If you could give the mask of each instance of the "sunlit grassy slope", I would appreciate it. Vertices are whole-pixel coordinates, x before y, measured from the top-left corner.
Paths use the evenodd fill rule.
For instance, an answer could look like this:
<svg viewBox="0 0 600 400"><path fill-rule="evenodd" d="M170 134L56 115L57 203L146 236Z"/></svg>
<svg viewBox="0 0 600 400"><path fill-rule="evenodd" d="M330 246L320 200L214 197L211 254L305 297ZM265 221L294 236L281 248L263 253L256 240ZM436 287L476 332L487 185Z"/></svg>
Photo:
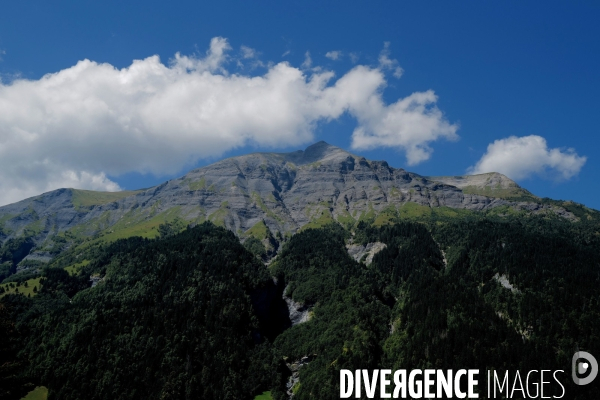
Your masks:
<svg viewBox="0 0 600 400"><path fill-rule="evenodd" d="M76 275L81 269L83 267L89 264L91 262L88 260L84 260L80 262L69 266L64 268L71 276Z"/></svg>
<svg viewBox="0 0 600 400"><path fill-rule="evenodd" d="M26 296L31 295L29 296L34 296L38 293L34 292L34 287L36 287L38 292L41 288L40 279L38 276L38 278L30 279L26 281L27 287L24 286L25 282L20 285L21 286L16 286L16 282L7 283L3 284L0 284L0 287L4 287L6 293L0 294L0 298L6 295L11 294L18 293L22 294Z"/></svg>
<svg viewBox="0 0 600 400"><path fill-rule="evenodd" d="M256 238L260 240L267 238L271 235L270 234L269 228L265 225L264 221L260 221L257 223L245 232L246 235L255 237Z"/></svg>
<svg viewBox="0 0 600 400"><path fill-rule="evenodd" d="M120 239L135 236L139 236L147 238L154 238L158 236L158 227L163 223L172 221L180 215L181 208L177 206L155 215L149 218L143 215L137 214L133 211L127 214L120 220L100 236L99 240L106 242L111 242Z"/></svg>
<svg viewBox="0 0 600 400"><path fill-rule="evenodd" d="M46 400L48 396L48 390L46 387L40 386L41 387L37 387L25 396L22 400Z"/></svg>
<svg viewBox="0 0 600 400"><path fill-rule="evenodd" d="M71 189L73 206L77 209L86 208L97 205L107 204L132 195L140 191L104 192L74 189Z"/></svg>
<svg viewBox="0 0 600 400"><path fill-rule="evenodd" d="M270 391L266 391L261 394L256 396L254 400L273 400L272 396Z"/></svg>

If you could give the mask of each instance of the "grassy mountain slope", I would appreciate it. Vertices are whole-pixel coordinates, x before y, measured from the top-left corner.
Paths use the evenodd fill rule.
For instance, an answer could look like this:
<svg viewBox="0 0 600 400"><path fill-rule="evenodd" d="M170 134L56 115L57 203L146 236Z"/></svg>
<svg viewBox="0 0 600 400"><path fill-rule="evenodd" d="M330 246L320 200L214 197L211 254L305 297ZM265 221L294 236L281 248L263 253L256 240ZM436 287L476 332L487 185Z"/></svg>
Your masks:
<svg viewBox="0 0 600 400"><path fill-rule="evenodd" d="M112 203L123 198L136 194L138 191L103 192L86 190L71 189L72 195L71 199L74 207L79 210L87 209L96 206Z"/></svg>

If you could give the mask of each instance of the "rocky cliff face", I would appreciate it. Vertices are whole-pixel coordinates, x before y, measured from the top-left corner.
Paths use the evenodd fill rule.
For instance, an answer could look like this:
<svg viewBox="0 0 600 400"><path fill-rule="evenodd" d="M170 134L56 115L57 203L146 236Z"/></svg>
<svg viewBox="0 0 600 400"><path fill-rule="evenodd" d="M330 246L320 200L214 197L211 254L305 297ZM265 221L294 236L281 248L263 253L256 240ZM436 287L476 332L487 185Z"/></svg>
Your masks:
<svg viewBox="0 0 600 400"><path fill-rule="evenodd" d="M154 236L160 223L177 217L195 224L207 220L228 228L241 237L252 234L253 227L264 224L274 236L292 234L302 228L334 220L344 223L353 223L359 220L373 218L387 212L401 215L413 205L480 211L507 205L536 212L541 210L555 212L569 218L575 217L559 207L539 204L531 194L531 201L512 201L510 196L494 196L494 191L487 188L519 191L519 186L502 175L484 174L490 176L428 178L400 169L391 168L385 161L371 161L320 141L303 151L287 153L257 153L226 159L205 167L194 170L182 177L149 189L133 192L109 194L68 189L61 189L0 208L0 240L21 235L31 236L39 244L57 235L67 237L99 237L108 240L134 235Z"/></svg>

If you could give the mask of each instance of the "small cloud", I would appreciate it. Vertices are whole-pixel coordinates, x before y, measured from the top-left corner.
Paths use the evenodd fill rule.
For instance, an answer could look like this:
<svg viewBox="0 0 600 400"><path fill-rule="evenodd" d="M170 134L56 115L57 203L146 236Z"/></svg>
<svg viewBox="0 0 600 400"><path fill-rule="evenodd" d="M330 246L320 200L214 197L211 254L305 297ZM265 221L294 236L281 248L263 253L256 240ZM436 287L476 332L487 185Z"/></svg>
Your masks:
<svg viewBox="0 0 600 400"><path fill-rule="evenodd" d="M288 56L291 52L290 50L286 50L282 55L282 57L284 57Z"/></svg>
<svg viewBox="0 0 600 400"><path fill-rule="evenodd" d="M245 59L252 59L257 57L257 52L253 49L247 46L242 45L241 48L242 57Z"/></svg>
<svg viewBox="0 0 600 400"><path fill-rule="evenodd" d="M240 52L241 60L239 59L236 61L238 68L243 68L245 67L244 63L248 63L250 69L254 69L258 67L263 67L266 65L262 61L258 59L260 53L254 49L247 46L242 45L240 48ZM243 63L242 60L246 60Z"/></svg>
<svg viewBox="0 0 600 400"><path fill-rule="evenodd" d="M341 51L337 51L337 50L335 51L330 51L325 54L325 57L335 61L341 58L343 53Z"/></svg>
<svg viewBox="0 0 600 400"><path fill-rule="evenodd" d="M348 53L352 63L355 64L357 63L360 57L360 55L359 54L355 52Z"/></svg>
<svg viewBox="0 0 600 400"><path fill-rule="evenodd" d="M385 42L384 47L379 56L379 67L384 70L391 70L394 77L399 78L403 75L404 70L400 67L398 61L394 59L390 59L389 57L391 53L389 48L390 46L390 42Z"/></svg>
<svg viewBox="0 0 600 400"><path fill-rule="evenodd" d="M170 60L170 64L181 72L185 71L195 71L199 72L203 71L212 72L219 72L227 75L228 71L222 66L228 61L229 57L226 52L232 49L226 38L216 37L211 39L209 50L206 51L206 57L202 58L198 58L194 56L185 56L177 52L174 59Z"/></svg>
<svg viewBox="0 0 600 400"><path fill-rule="evenodd" d="M3 57L6 53L6 51L2 49L0 49L0 62L4 61L3 60Z"/></svg>
<svg viewBox="0 0 600 400"><path fill-rule="evenodd" d="M312 59L308 50L305 54L305 59L303 63L301 64L301 68L305 69L309 69L312 65Z"/></svg>
<svg viewBox="0 0 600 400"><path fill-rule="evenodd" d="M488 145L487 151L476 164L468 169L468 173L475 174L490 172L499 172L515 180L528 178L534 175L559 181L569 179L578 174L587 160L586 156L579 156L573 148L563 149L555 148L549 149L545 138L535 135L521 137L511 136L507 138L497 140Z"/></svg>

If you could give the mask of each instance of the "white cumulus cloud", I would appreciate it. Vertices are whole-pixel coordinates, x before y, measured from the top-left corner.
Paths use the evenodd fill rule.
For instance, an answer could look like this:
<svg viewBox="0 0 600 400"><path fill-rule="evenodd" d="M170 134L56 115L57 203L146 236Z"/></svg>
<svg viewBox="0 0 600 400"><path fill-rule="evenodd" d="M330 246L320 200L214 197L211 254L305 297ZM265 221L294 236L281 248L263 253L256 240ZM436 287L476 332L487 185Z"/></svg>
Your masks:
<svg viewBox="0 0 600 400"><path fill-rule="evenodd" d="M231 47L225 38L213 38L205 56L195 57L178 54L166 65L156 56L134 61L126 68L118 69L109 64L84 60L71 67L35 80L16 79L8 83L0 83L0 205L61 187L72 187L97 190L119 190L119 186L108 178L131 172L151 173L157 176L173 174L201 159L216 157L231 149L251 145L274 148L303 145L313 140L315 127L348 113L357 120L357 127L352 136L352 148L359 149L387 146L405 151L410 165L425 160L431 155L430 143L440 138L454 139L457 127L447 122L435 104L437 98L432 91L413 94L388 105L381 96L386 83L383 65L373 66L358 65L340 77L318 67L306 68L312 64L307 52L304 68L294 67L287 62L269 63L264 73L255 76L233 73L228 67L242 60L250 60L257 55L253 49L243 47L238 59L230 55Z"/></svg>
<svg viewBox="0 0 600 400"><path fill-rule="evenodd" d="M549 149L545 138L535 135L521 137L511 136L507 138L497 140L488 145L487 151L476 164L468 169L469 173L476 174L490 172L499 172L515 180L523 179L535 175L556 180L567 180L578 174L587 160L586 156L579 156L574 149L563 149L555 148Z"/></svg>
<svg viewBox="0 0 600 400"><path fill-rule="evenodd" d="M352 148L357 149L370 149L378 147L392 147L401 148L406 151L407 160L409 165L415 165L430 158L432 150L429 144L441 138L452 140L458 139L456 133L458 125L449 123L444 117L442 113L435 105L437 97L432 90L424 92L418 92L389 105L385 105L380 96L373 96L353 111L360 124L352 134Z"/></svg>

